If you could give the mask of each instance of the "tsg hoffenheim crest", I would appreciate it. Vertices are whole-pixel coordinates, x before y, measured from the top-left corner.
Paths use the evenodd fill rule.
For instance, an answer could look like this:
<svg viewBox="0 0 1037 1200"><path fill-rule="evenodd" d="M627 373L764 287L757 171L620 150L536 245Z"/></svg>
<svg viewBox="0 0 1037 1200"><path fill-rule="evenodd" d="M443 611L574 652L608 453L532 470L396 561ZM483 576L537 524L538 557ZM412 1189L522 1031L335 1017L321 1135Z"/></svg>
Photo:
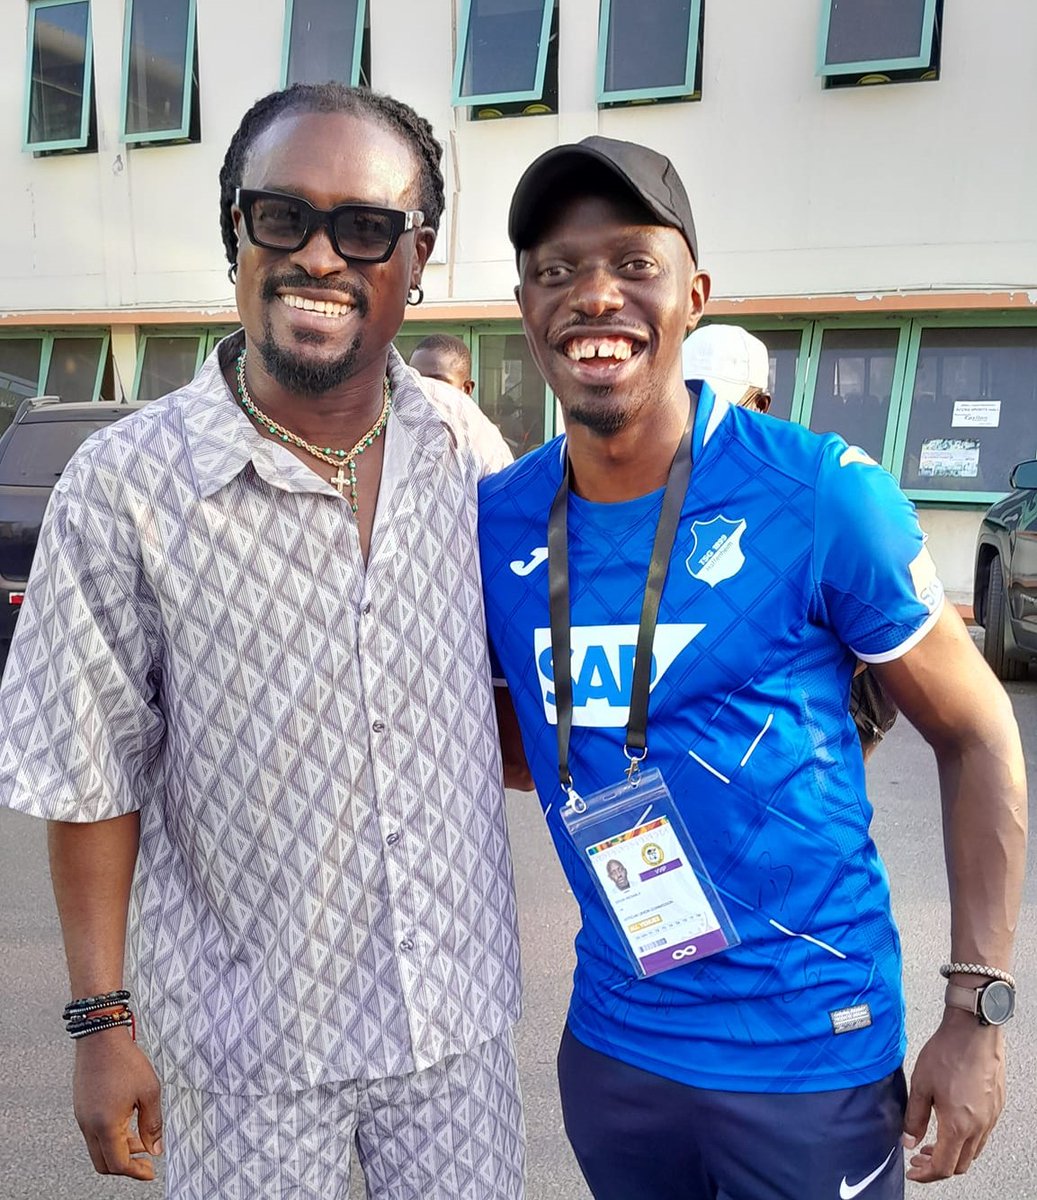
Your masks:
<svg viewBox="0 0 1037 1200"><path fill-rule="evenodd" d="M686 561L687 569L691 575L713 587L737 574L745 563L745 558L740 545L741 539L747 527L746 519L732 521L720 515L707 522L694 522L692 526L693 548Z"/></svg>

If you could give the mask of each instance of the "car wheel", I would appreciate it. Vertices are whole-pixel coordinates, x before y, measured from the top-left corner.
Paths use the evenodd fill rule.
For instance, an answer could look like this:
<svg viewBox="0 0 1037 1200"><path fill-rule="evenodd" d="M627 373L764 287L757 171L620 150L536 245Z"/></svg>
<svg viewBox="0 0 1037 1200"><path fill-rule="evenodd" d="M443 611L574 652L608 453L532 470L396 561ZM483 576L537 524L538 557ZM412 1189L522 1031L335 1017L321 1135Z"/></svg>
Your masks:
<svg viewBox="0 0 1037 1200"><path fill-rule="evenodd" d="M1000 680L1017 680L1025 678L1028 673L1028 663L1010 657L1006 652L1006 631L1009 618L1000 558L995 555L991 560L989 566L986 612L983 646L984 657Z"/></svg>

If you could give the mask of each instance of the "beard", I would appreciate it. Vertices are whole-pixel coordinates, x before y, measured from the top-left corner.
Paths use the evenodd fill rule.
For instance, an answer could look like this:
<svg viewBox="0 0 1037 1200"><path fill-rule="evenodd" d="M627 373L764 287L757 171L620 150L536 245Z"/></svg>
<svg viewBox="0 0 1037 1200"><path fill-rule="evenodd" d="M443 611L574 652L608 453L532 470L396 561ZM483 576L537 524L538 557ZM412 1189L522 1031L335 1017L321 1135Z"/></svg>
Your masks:
<svg viewBox="0 0 1037 1200"><path fill-rule="evenodd" d="M361 339L358 334L346 349L336 357L326 361L310 361L279 345L274 339L268 322L264 329L264 336L257 347L265 369L280 386L293 393L314 396L320 396L341 386L354 373L361 347ZM321 333L296 337L299 342L320 345L324 340Z"/></svg>
<svg viewBox="0 0 1037 1200"><path fill-rule="evenodd" d="M339 387L354 374L362 346L361 334L357 334L346 348L334 358L321 361L310 360L277 343L274 337L269 309L264 319L263 336L257 347L265 369L276 382L290 392L312 396L320 396ZM357 316L362 319L368 315L370 304L365 290L348 281L322 285L328 290L347 295L352 300ZM279 289L297 287L312 289L319 285L313 280L284 275L266 280L263 289L263 299L275 301ZM321 347L325 342L325 335L319 332L300 332L295 335L296 344Z"/></svg>
<svg viewBox="0 0 1037 1200"><path fill-rule="evenodd" d="M588 395L582 396L573 403L564 407L564 420L580 424L600 437L611 437L622 431L636 415L642 406L636 397L630 397L622 404L609 402L613 392L611 387L590 388Z"/></svg>

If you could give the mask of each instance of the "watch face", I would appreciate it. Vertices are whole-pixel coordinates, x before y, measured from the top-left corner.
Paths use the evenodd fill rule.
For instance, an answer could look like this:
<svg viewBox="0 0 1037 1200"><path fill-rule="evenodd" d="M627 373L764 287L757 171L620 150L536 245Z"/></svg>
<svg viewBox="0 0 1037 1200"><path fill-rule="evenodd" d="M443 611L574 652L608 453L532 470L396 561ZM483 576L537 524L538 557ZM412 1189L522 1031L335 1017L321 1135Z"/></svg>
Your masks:
<svg viewBox="0 0 1037 1200"><path fill-rule="evenodd" d="M1015 1004L1015 996L1014 989L1008 984L1003 981L994 981L983 988L980 1000L980 1010L984 1019L991 1025L1002 1025L1013 1015Z"/></svg>

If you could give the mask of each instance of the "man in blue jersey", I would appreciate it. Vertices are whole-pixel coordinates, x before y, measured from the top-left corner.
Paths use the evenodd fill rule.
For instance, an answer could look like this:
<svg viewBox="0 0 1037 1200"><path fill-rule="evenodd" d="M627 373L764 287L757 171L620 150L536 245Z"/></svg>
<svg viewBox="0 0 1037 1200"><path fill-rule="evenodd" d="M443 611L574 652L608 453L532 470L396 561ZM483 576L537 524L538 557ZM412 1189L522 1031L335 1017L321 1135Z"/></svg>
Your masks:
<svg viewBox="0 0 1037 1200"><path fill-rule="evenodd" d="M558 1062L566 1130L597 1200L889 1200L903 1195L901 1135L912 1150L907 1178L928 1181L964 1172L983 1147L1003 1104L1003 1025L1015 1005L1010 963L1025 851L1025 782L1018 735L1008 702L944 597L912 508L889 476L856 447L725 403L703 383L685 388L680 346L709 299L687 195L671 163L643 147L596 137L543 154L520 180L508 224L519 262L518 298L532 352L564 410L567 433L481 485L480 537L489 634L553 840L582 912L574 990ZM934 749L940 771L953 921L943 1019L918 1058L907 1097L901 961L885 872L870 837L861 753L846 703L856 659L864 660ZM632 886L615 888L615 859ZM941 999L934 963L934 1012Z"/></svg>

